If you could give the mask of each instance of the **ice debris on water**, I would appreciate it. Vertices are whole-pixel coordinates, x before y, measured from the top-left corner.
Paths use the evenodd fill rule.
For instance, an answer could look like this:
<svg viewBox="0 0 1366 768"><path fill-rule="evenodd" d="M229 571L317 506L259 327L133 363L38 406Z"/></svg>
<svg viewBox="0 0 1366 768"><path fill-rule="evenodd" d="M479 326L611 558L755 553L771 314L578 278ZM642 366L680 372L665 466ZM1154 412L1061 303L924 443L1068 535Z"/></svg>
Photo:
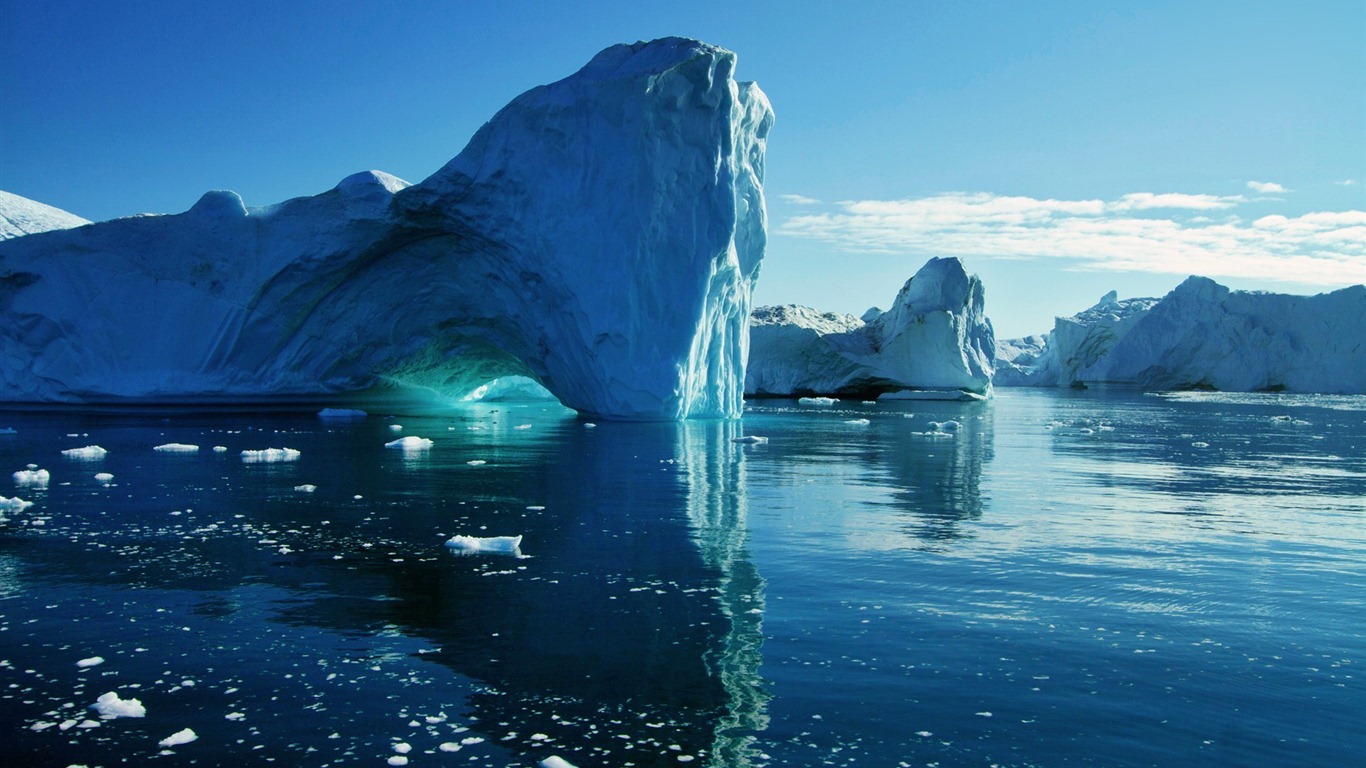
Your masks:
<svg viewBox="0 0 1366 768"><path fill-rule="evenodd" d="M94 479L98 482L107 485L113 481L115 475L105 472L94 474Z"/></svg>
<svg viewBox="0 0 1366 768"><path fill-rule="evenodd" d="M199 736L190 728L185 728L158 742L159 747L167 748L189 743L197 740Z"/></svg>
<svg viewBox="0 0 1366 768"><path fill-rule="evenodd" d="M420 451L430 449L435 442L431 439L414 436L407 436L396 440L385 443L385 448L390 448L401 449L405 451Z"/></svg>
<svg viewBox="0 0 1366 768"><path fill-rule="evenodd" d="M312 484L303 484L293 487L296 492L311 493L316 492L317 486Z"/></svg>
<svg viewBox="0 0 1366 768"><path fill-rule="evenodd" d="M85 668L96 666L105 662L105 658L98 656L95 656L83 659L76 662L76 667Z"/></svg>
<svg viewBox="0 0 1366 768"><path fill-rule="evenodd" d="M100 460L109 452L101 446L95 445L91 445L82 447L62 450L61 454L66 457L81 460Z"/></svg>
<svg viewBox="0 0 1366 768"><path fill-rule="evenodd" d="M322 419L342 420L353 419L362 419L368 416L367 412L358 409L340 408L325 408L318 412L317 416Z"/></svg>
<svg viewBox="0 0 1366 768"><path fill-rule="evenodd" d="M859 418L857 419L847 420L845 423L850 425L861 426L872 424L870 420L866 418Z"/></svg>
<svg viewBox="0 0 1366 768"><path fill-rule="evenodd" d="M17 471L13 473L13 479L17 485L30 487L45 488L49 484L50 478L50 473L45 469L39 469L34 465L29 465L28 469Z"/></svg>
<svg viewBox="0 0 1366 768"><path fill-rule="evenodd" d="M446 541L446 546L456 552L463 554L486 553L520 555L520 544L523 538L521 535L511 536L480 537L457 535Z"/></svg>
<svg viewBox="0 0 1366 768"><path fill-rule="evenodd" d="M216 445L211 449L216 453L224 453L228 451L228 449L226 446Z"/></svg>
<svg viewBox="0 0 1366 768"><path fill-rule="evenodd" d="M21 511L32 505L32 502L27 501L17 497L9 498L0 496L0 512L8 511L15 512Z"/></svg>
<svg viewBox="0 0 1366 768"><path fill-rule="evenodd" d="M741 437L733 438L731 442L743 444L757 444L766 443L769 441L767 437L753 435L747 435Z"/></svg>
<svg viewBox="0 0 1366 768"><path fill-rule="evenodd" d="M840 401L838 399L827 397L802 397L798 399L798 403L802 405L810 405L825 406L832 405Z"/></svg>
<svg viewBox="0 0 1366 768"><path fill-rule="evenodd" d="M152 450L165 453L194 453L199 451L199 446L179 443L169 443L156 446Z"/></svg>
<svg viewBox="0 0 1366 768"><path fill-rule="evenodd" d="M99 696L92 707L105 719L112 719L122 717L142 718L146 716L146 709L139 700L134 698L126 699L121 699L117 693L112 691Z"/></svg>
<svg viewBox="0 0 1366 768"><path fill-rule="evenodd" d="M577 768L575 765L555 755L551 755L538 763L539 768Z"/></svg>
<svg viewBox="0 0 1366 768"><path fill-rule="evenodd" d="M299 450L287 448L269 448L261 450L243 450L240 455L243 461L249 463L278 462L287 462L297 460L301 454Z"/></svg>

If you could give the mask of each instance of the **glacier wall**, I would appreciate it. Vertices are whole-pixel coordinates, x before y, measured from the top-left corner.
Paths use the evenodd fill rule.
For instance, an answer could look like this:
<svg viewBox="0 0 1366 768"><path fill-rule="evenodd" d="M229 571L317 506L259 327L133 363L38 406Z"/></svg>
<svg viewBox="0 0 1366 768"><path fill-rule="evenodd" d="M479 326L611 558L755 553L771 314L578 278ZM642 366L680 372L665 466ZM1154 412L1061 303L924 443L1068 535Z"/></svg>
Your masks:
<svg viewBox="0 0 1366 768"><path fill-rule="evenodd" d="M798 306L766 307L757 309L751 322L751 354L746 379L746 392L758 396L837 395L869 397L898 390L958 390L984 395L991 391L995 352L994 333L985 312L985 291L979 278L968 275L958 258L937 258L929 260L902 288L888 311L869 310L862 319Z"/></svg>
<svg viewBox="0 0 1366 768"><path fill-rule="evenodd" d="M1338 394L1366 394L1366 286L1358 285L1325 294L1302 296L1251 291L1233 291L1207 278L1190 277L1162 299L1117 300L1113 292L1092 308L1070 318L1060 318L1041 349L1024 341L998 344L997 371L1012 371L997 378L997 385L1070 386L1104 384L1129 385L1158 390L1211 389L1226 391L1289 391Z"/></svg>
<svg viewBox="0 0 1366 768"><path fill-rule="evenodd" d="M327 193L250 209L232 192L209 192L185 214L119 219L73 230L24 236L0 244L0 400L15 402L241 401L361 396L389 389L426 389L453 400L501 376L529 376L581 413L628 419L738 416L742 406L750 295L765 248L764 150L774 113L757 85L734 81L735 54L697 41L672 38L607 48L571 77L524 93L493 117L449 164L415 186L377 171L352 175Z"/></svg>

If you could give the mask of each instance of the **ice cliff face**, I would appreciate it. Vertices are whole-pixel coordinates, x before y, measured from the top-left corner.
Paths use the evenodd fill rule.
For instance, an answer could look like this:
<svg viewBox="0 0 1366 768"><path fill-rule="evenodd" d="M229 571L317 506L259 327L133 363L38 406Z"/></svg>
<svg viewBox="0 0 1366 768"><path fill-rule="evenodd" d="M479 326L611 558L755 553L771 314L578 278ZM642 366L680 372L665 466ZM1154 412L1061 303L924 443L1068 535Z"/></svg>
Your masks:
<svg viewBox="0 0 1366 768"><path fill-rule="evenodd" d="M995 343L991 325L984 312L984 291L980 280L967 274L958 258L931 259L904 285L889 311L869 310L862 319L794 306L757 308L751 321L751 352L745 392L762 396L831 395L870 396L903 389L961 390L979 394L990 393Z"/></svg>
<svg viewBox="0 0 1366 768"><path fill-rule="evenodd" d="M500 376L529 375L574 409L601 416L640 419L739 415L751 290L766 243L763 154L773 112L758 86L734 81L735 54L694 41L672 38L608 48L572 77L524 93L491 119L454 160L415 187L379 171L350 176L329 192L250 210L231 192L209 192L186 214L113 220L77 230L21 237L0 245L0 400L42 402L280 399L354 395L388 387L425 388L455 399Z"/></svg>
<svg viewBox="0 0 1366 768"><path fill-rule="evenodd" d="M1231 391L1282 390L1323 393L1366 393L1366 286L1355 286L1311 297L1259 292L1232 291L1206 278L1190 277L1160 301L1132 300L1129 313L1098 313L1095 308L1058 324L1048 340L1037 376L1028 382L1046 386L1067 386L1075 384L1126 384L1161 390L1203 388Z"/></svg>
<svg viewBox="0 0 1366 768"><path fill-rule="evenodd" d="M1071 317L1056 319L1053 331L1047 334L997 342L995 384L1001 386L1067 386L1079 380L1079 371L1087 369L1106 356L1110 351L1159 300L1151 298L1118 299L1116 291L1110 291L1095 305Z"/></svg>
<svg viewBox="0 0 1366 768"><path fill-rule="evenodd" d="M78 227L92 222L57 208L11 193L0 191L0 241L29 234Z"/></svg>

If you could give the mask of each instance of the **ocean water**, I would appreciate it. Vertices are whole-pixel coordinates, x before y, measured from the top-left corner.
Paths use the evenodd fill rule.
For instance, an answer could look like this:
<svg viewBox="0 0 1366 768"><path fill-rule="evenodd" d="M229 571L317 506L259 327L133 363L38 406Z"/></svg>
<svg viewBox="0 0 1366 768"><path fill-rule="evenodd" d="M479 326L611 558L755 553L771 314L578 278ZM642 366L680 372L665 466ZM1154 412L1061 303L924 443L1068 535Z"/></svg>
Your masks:
<svg viewBox="0 0 1366 768"><path fill-rule="evenodd" d="M0 412L0 495L33 502L0 518L0 765L531 766L554 754L578 766L1360 766L1366 739L1366 398L1004 390L991 403L752 403L741 422L593 425L552 403L494 404L332 422L310 413ZM452 536L523 535L520 555L456 554L443 543ZM104 718L91 706L108 693L140 703L145 716ZM295 448L292 462L243 462L241 450ZM46 487L17 485L10 474L32 464L50 473ZM432 439L430 449L408 452L383 445L405 435ZM103 459L79 460L60 451L93 444L108 449ZM168 442L200 446L196 453L153 451ZM768 437L767 444L733 443L743 433Z"/></svg>

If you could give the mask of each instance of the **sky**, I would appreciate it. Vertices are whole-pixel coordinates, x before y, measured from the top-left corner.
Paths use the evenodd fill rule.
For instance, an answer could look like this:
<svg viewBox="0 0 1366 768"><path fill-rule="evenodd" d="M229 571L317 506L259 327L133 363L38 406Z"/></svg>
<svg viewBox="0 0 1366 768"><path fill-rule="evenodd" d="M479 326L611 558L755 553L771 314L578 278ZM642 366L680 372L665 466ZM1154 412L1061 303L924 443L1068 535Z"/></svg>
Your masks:
<svg viewBox="0 0 1366 768"><path fill-rule="evenodd" d="M986 286L987 311L1002 338L1041 332L1115 288L1122 297L1163 295L1189 274L1204 274L1234 288L1312 294L1366 281L1366 3L1360 2L848 2L365 2L354 0L222 3L0 0L0 188L97 221L141 212L180 213L209 189L233 189L253 206L326 191L352 172L377 168L416 183L458 153L480 125L521 91L568 76L608 45L673 35L693 37L737 52L737 78L759 82L778 116L768 144L766 181L770 238L755 297L756 304L798 303L853 315L891 302L900 286L931 256L959 256Z"/></svg>

